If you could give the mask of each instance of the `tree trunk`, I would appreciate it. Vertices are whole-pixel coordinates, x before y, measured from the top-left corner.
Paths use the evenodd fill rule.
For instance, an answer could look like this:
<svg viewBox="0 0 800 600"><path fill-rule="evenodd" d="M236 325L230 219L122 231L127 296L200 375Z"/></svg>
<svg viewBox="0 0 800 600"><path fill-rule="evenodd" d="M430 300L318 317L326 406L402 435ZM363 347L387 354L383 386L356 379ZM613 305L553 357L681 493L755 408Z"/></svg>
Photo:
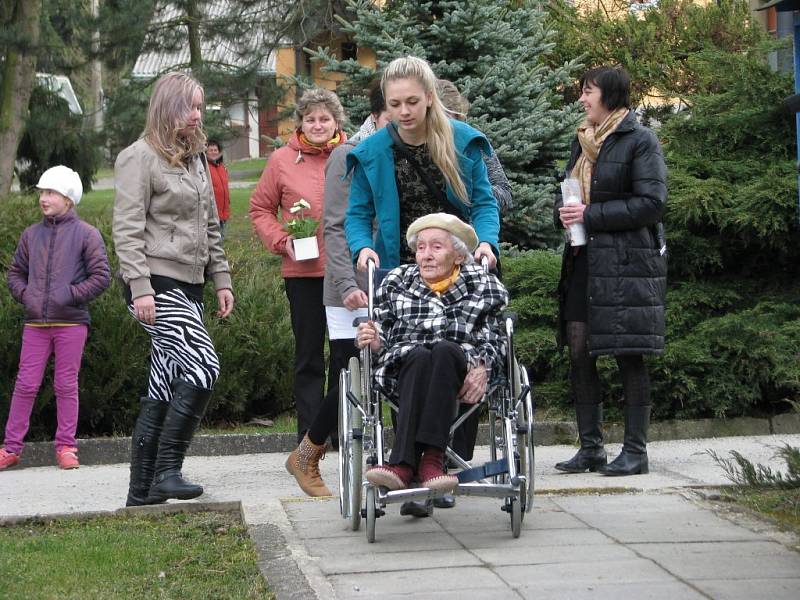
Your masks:
<svg viewBox="0 0 800 600"><path fill-rule="evenodd" d="M0 199L7 197L10 191L11 183L18 145L24 130L30 96L35 82L36 50L39 40L42 0L14 0L11 28L16 36L7 49L3 66L2 86L0 90L0 162Z"/></svg>
<svg viewBox="0 0 800 600"><path fill-rule="evenodd" d="M186 5L188 37L190 56L190 67L194 76L197 77L202 67L202 60L200 36L200 29L202 17L200 13L196 0L189 0Z"/></svg>

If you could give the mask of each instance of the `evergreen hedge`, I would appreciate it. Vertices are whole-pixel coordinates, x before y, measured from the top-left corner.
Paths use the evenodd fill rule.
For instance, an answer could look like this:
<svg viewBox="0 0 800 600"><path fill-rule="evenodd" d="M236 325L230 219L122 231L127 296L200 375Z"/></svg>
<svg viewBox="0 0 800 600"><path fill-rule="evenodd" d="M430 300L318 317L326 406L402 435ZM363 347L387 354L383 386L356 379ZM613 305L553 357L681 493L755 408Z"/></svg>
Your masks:
<svg viewBox="0 0 800 600"><path fill-rule="evenodd" d="M721 280L714 281L674 281L669 284L667 298L667 343L664 355L648 357L653 389L653 409L655 419L684 418L719 418L773 414L790 410L790 401L800 401L800 284L785 281ZM572 412L567 380L568 362L566 354L558 351L555 340L557 302L556 295L561 259L558 253L546 251L531 251L503 261L504 279L511 296L511 309L518 314L516 342L517 356L530 370L539 407L560 407L566 412ZM610 418L619 418L622 404L622 388L615 362L609 357L600 357L598 366L604 385L604 397Z"/></svg>
<svg viewBox="0 0 800 600"><path fill-rule="evenodd" d="M653 384L654 415L655 419L752 416L784 412L800 397L800 285L795 279L731 277L680 279L685 265L671 264L667 317L667 347L663 356L648 358ZM257 241L225 242L234 277L237 304L233 316L223 321L212 316L216 299L208 288L206 302L208 327L222 360L222 371L208 415L208 421L244 421L255 415L274 414L291 408L291 377L293 342L278 260L266 254ZM117 282L91 308L93 322L80 377L81 407L79 435L130 433L139 395L145 392L149 340L127 313ZM530 369L538 407L571 413L567 379L567 356L555 347L556 292L561 262L560 252L539 250L503 257L504 280L511 294L511 309L518 314L516 348L520 360ZM18 362L23 314L4 286L0 286L0 326L6 334L0 342L0 423L5 421ZM39 218L38 207L28 198L0 203L0 267L5 274L22 229ZM49 373L34 408L29 439L50 439L55 426L55 405ZM622 389L614 360L603 356L598 362L610 419L620 417ZM113 265L116 269L107 215L91 220L103 233Z"/></svg>

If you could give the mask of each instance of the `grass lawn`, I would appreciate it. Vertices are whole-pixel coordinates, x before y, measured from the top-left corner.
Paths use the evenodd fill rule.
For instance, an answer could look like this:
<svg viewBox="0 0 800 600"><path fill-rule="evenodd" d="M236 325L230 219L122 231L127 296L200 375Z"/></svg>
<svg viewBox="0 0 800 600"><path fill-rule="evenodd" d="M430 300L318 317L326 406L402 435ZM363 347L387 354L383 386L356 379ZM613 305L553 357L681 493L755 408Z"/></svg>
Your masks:
<svg viewBox="0 0 800 600"><path fill-rule="evenodd" d="M235 173L243 171L263 171L267 161L267 157L262 157L258 158L237 160L232 162L225 162L226 165L230 173Z"/></svg>
<svg viewBox="0 0 800 600"><path fill-rule="evenodd" d="M267 157L261 157L250 159L242 159L230 162L225 162L229 172L233 173L245 171L262 171L267 161ZM113 166L106 166L99 169L95 174L96 180L113 177L114 173Z"/></svg>
<svg viewBox="0 0 800 600"><path fill-rule="evenodd" d="M140 598L179 598L231 600L274 598L258 569L256 552L245 527L234 513L201 513L148 516L112 516L87 519L67 519L43 523L28 523L0 527L0 595L6 600L62 599L105 600Z"/></svg>
<svg viewBox="0 0 800 600"><path fill-rule="evenodd" d="M777 489L758 489L743 487L735 488L735 492L725 495L726 499L747 508L772 520L781 528L792 532L800 539L800 489L781 490Z"/></svg>

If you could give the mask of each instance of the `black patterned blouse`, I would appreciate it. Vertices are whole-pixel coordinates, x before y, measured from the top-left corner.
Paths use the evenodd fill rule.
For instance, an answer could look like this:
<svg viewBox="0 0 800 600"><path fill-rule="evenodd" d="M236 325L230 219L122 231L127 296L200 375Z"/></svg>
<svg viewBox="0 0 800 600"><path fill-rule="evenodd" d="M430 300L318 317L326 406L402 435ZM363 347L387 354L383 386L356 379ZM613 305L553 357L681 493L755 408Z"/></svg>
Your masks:
<svg viewBox="0 0 800 600"><path fill-rule="evenodd" d="M415 263L415 254L405 242L405 233L412 222L418 218L431 213L446 212L464 218L459 212L447 199L443 207L439 198L432 198L430 192L417 171L401 153L394 147L395 174L400 202L400 223L401 245L400 258L401 264ZM418 146L405 145L436 187L441 190L444 197L446 188L444 176L439 169L433 162L426 144Z"/></svg>

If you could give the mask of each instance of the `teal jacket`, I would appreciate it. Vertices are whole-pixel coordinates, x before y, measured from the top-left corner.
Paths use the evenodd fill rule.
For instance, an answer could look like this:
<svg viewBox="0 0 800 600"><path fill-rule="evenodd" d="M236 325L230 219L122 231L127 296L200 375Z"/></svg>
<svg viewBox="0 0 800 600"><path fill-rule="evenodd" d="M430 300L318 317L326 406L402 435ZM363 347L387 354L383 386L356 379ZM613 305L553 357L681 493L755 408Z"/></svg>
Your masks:
<svg viewBox="0 0 800 600"><path fill-rule="evenodd" d="M405 243L404 232L399 232L400 214L399 196L396 181L392 139L386 130L381 130L363 141L347 155L347 173L352 173L348 207L345 219L345 233L353 260L357 259L359 251L366 247L373 248L379 256L381 268L399 267L401 243ZM470 223L475 229L480 242L488 242L498 254L499 216L497 202L493 196L482 154L492 155L491 147L483 134L465 123L451 120L459 165L471 205L467 206L456 197L451 188L447 186L447 198L460 212L463 220ZM377 216L377 229L373 243L373 222Z"/></svg>

